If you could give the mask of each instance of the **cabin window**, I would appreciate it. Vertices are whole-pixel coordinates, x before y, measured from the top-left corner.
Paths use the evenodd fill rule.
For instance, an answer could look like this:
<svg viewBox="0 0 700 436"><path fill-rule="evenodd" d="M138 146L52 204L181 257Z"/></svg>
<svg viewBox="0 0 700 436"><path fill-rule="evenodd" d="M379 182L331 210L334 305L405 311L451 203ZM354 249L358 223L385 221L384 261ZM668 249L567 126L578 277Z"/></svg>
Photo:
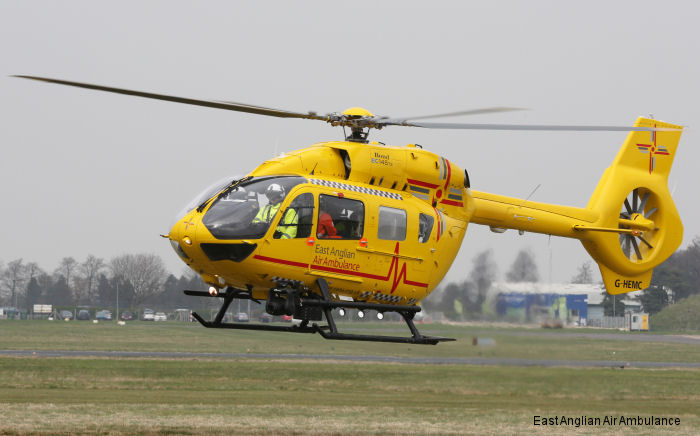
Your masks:
<svg viewBox="0 0 700 436"><path fill-rule="evenodd" d="M430 237L434 223L434 218L430 215L419 213L419 227L418 240L420 243L424 243L428 241Z"/></svg>
<svg viewBox="0 0 700 436"><path fill-rule="evenodd" d="M406 211L399 209L381 206L379 208L378 233L378 239L401 241L405 240L406 234L407 218Z"/></svg>
<svg viewBox="0 0 700 436"><path fill-rule="evenodd" d="M319 209L317 231L317 237L320 239L359 239L363 236L364 222L364 205L361 201L327 195L319 195Z"/></svg>
<svg viewBox="0 0 700 436"><path fill-rule="evenodd" d="M274 239L283 239L306 238L310 236L313 222L314 210L314 199L312 193L305 193L296 197L285 211L277 226L274 235Z"/></svg>

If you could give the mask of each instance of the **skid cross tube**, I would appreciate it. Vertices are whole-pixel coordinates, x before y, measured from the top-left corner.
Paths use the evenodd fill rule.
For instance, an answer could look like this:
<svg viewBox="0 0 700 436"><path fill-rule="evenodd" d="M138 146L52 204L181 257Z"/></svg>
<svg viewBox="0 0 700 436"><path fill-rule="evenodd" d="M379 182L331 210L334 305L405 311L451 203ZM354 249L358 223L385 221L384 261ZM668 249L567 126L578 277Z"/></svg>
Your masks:
<svg viewBox="0 0 700 436"><path fill-rule="evenodd" d="M222 322L224 316L230 305L234 299L249 299L259 303L259 301L253 298L249 290L242 290L229 287L225 291L215 295L202 291L195 291L185 290L184 293L191 296L214 297L223 298L224 302L215 317L214 321L206 321L198 314L193 312L192 315L200 324L207 328L241 329L246 330L281 331L285 331L301 333L315 333L319 330L314 327L309 327L305 323L299 326L272 326L256 324L249 324L227 323Z"/></svg>
<svg viewBox="0 0 700 436"><path fill-rule="evenodd" d="M315 327L303 326L304 325L294 326L273 326L258 324L217 323L207 321L197 314L193 312L192 316L201 324L205 327L210 328L236 329L243 330L275 331L277 331L300 333L317 333L319 329Z"/></svg>
<svg viewBox="0 0 700 436"><path fill-rule="evenodd" d="M195 312L191 314L203 327L248 330L273 331L280 331L296 333L319 333L323 338L331 340L347 340L435 345L440 342L456 340L452 338L421 335L413 321L414 315L422 309L418 306L396 305L351 301L332 300L327 282L322 278L318 278L317 283L322 296L314 295L301 297L298 302L299 306L320 307L324 314L328 325L319 325L315 323L309 326L309 320L303 320L299 325L289 326L276 326L257 324L227 323L222 322L223 318L231 303L235 299L249 299L260 303L253 298L251 290L242 290L229 287L223 292L213 295L203 291L184 291L186 295L194 296L222 298L224 301L213 321L207 321ZM340 308L364 310L375 310L381 313L386 312L395 312L399 313L411 332L411 336L393 336L340 333L331 312L336 308Z"/></svg>

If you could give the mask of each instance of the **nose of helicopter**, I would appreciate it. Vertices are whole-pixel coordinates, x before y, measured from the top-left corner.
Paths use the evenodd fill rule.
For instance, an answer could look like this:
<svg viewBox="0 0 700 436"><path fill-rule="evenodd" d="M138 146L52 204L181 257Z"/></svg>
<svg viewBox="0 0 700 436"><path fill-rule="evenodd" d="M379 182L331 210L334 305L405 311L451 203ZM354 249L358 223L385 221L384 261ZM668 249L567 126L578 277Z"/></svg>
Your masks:
<svg viewBox="0 0 700 436"><path fill-rule="evenodd" d="M196 224L189 213L187 215L177 220L170 230L168 235L172 248L185 263L190 264L192 259L185 253L185 248L191 246L194 240Z"/></svg>

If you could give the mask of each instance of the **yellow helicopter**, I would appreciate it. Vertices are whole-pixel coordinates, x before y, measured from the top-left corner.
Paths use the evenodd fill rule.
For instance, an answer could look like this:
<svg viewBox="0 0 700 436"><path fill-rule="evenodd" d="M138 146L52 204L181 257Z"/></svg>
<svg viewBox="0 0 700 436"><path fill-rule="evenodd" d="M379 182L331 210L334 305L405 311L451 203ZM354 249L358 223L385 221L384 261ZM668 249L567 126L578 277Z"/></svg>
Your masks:
<svg viewBox="0 0 700 436"><path fill-rule="evenodd" d="M378 117L359 106L334 114L300 113L238 103L199 100L33 76L15 76L40 81L168 101L276 117L318 120L350 130L343 141L322 142L266 161L241 179L228 178L209 188L188 205L166 237L181 259L210 285L209 291L185 291L187 295L223 298L222 306L212 322L193 314L204 327L318 333L328 339L434 344L454 339L422 335L413 324L414 315L422 309L418 304L438 286L455 259L469 223L488 225L496 234L511 229L579 239L599 266L607 290L611 295L648 288L653 269L671 255L682 242L682 223L668 189L667 180L683 127L640 116L633 126L568 126L446 123L419 121L440 116L507 111L513 108L495 108L399 119ZM454 163L415 144L398 147L368 141L369 130L398 126L444 129L630 131L611 166L604 173L585 208L547 204L471 190L468 173ZM400 314L411 331L410 337L339 333L332 313L344 314L345 309L376 310L380 319L386 311ZM268 314L289 315L301 320L299 326L255 325L222 322L233 299L265 300ZM316 324L325 317L326 325Z"/></svg>

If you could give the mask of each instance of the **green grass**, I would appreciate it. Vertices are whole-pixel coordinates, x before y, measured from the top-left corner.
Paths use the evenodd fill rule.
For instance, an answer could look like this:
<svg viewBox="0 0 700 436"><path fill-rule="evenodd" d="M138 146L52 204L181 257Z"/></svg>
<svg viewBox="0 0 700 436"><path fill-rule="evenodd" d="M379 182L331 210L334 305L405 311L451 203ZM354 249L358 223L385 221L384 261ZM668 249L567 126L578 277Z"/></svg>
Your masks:
<svg viewBox="0 0 700 436"><path fill-rule="evenodd" d="M247 361L243 360L16 358L0 358L0 434L341 434L511 434L547 430L532 426L533 415L604 416L608 415L681 417L681 425L673 434L696 434L700 429L700 414L697 405L700 400L700 370L674 370L538 368L438 365ZM659 429L625 427L619 428L580 428L587 431L636 433ZM560 433L577 429L561 427L555 430Z"/></svg>
<svg viewBox="0 0 700 436"><path fill-rule="evenodd" d="M538 329L454 326L434 324L418 326L425 333L457 338L457 342L447 342L434 346L346 341L326 341L318 335L208 329L193 323L156 323L134 322L121 327L113 323L102 323L47 321L5 321L0 321L0 349L51 350L161 351L230 353L330 354L423 357L494 357L538 359L692 362L700 362L700 345L629 341L610 338L601 330L587 329L542 330ZM379 333L393 335L407 335L407 330L401 323L343 323L340 329L362 331L372 330ZM495 347L472 346L473 337L495 339ZM574 337L568 333L597 332L594 338ZM626 333L629 337L644 336L657 339L659 335L644 333Z"/></svg>
<svg viewBox="0 0 700 436"><path fill-rule="evenodd" d="M418 357L507 357L540 359L625 360L700 362L700 346L615 340L604 332L592 330L543 331L538 329L428 325L419 326L424 333L456 337L459 341L432 346L324 340L317 335L295 335L265 332L215 330L188 323L131 323L127 324L47 321L0 321L0 349L211 352L216 353L249 353L253 359L209 358L76 358L0 357L0 435L38 434L159 435L182 434L432 434L605 433L634 434L663 431L684 434L700 434L700 369L560 368L415 364L255 359L255 353L371 355ZM680 417L681 428L589 427L546 428L533 426L533 416L651 416ZM401 323L345 323L341 328L397 335L406 333ZM495 339L494 347L472 346L473 337ZM572 337L571 332L598 332L587 338ZM629 338L649 333L629 333Z"/></svg>

